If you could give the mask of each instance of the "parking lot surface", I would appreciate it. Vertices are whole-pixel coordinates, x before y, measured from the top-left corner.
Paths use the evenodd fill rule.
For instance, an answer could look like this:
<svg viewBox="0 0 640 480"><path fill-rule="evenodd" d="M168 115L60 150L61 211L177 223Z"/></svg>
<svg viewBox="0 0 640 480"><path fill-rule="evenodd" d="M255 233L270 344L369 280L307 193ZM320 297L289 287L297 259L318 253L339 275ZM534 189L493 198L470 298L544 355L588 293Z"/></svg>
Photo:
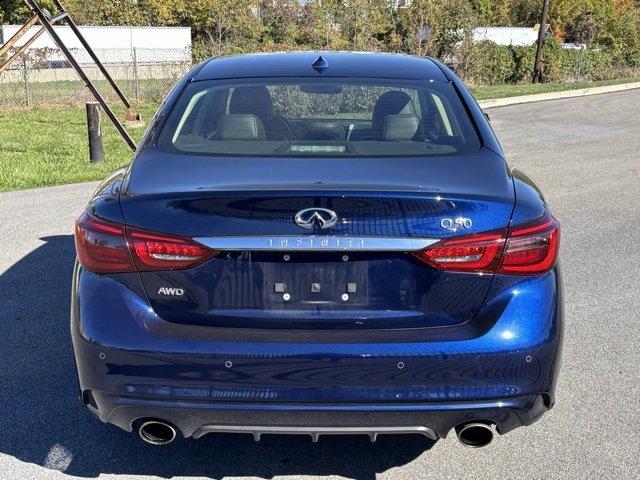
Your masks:
<svg viewBox="0 0 640 480"><path fill-rule="evenodd" d="M566 338L556 407L533 426L516 430L483 449L471 450L459 445L454 435L434 443L415 436L382 437L374 444L364 437L327 437L314 444L306 437L266 437L259 443L246 436L214 435L161 448L150 447L132 435L96 421L78 402L73 358L68 329L70 282L74 252L72 235L73 223L96 184L82 184L0 194L0 440L0 479L24 480L74 478L347 478L351 479L556 478L639 478L640 472L640 374L640 90L619 93L490 109L491 120L512 165L524 169L542 188L563 228L561 253L566 299Z"/></svg>

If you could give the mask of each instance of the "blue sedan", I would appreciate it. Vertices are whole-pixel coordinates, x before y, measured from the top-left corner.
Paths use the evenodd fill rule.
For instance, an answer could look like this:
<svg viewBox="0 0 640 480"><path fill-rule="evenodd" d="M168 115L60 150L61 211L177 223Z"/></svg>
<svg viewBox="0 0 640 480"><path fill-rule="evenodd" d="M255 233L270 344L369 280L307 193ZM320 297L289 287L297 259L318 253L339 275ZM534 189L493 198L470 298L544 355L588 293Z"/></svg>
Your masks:
<svg viewBox="0 0 640 480"><path fill-rule="evenodd" d="M554 405L563 330L563 303L558 258L560 227L538 188L524 173L509 167L486 117L460 79L444 65L432 59L392 54L307 52L220 57L200 63L180 81L157 112L130 165L113 173L103 182L76 223L75 238L77 257L73 280L71 327L82 402L101 420L138 433L143 440L156 445L217 432L252 434L257 441L264 434L304 434L316 439L325 434L419 434L435 440L454 430L463 444L479 448L515 428L533 423Z"/></svg>

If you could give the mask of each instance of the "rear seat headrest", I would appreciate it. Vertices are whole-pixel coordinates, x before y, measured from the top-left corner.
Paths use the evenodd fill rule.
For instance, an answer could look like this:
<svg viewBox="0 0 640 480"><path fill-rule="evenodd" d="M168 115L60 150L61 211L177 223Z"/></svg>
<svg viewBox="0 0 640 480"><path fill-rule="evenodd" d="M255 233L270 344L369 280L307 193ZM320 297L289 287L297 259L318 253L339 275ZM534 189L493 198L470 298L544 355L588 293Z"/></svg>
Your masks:
<svg viewBox="0 0 640 480"><path fill-rule="evenodd" d="M217 138L225 140L266 140L265 128L262 122L256 115L250 114L228 114L221 117L218 124L218 131Z"/></svg>
<svg viewBox="0 0 640 480"><path fill-rule="evenodd" d="M397 90L391 90L382 94L377 100L372 113L372 126L379 134L383 128L384 117L388 115L407 114L414 114L416 111L411 97L405 92Z"/></svg>
<svg viewBox="0 0 640 480"><path fill-rule="evenodd" d="M420 119L417 115L409 114L399 114L397 115L385 115L383 123L383 129L382 136L384 141L393 141L412 140L418 131L420 123Z"/></svg>

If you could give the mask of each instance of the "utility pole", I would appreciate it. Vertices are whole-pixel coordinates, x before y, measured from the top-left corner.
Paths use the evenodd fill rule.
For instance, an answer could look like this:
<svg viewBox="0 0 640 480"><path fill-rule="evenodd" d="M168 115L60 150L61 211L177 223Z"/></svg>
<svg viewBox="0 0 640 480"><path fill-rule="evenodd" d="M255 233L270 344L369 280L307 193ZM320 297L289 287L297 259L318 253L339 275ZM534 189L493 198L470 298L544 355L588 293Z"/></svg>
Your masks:
<svg viewBox="0 0 640 480"><path fill-rule="evenodd" d="M542 79L541 63L542 59L542 53L544 44L545 36L545 32L548 14L549 4L549 0L543 0L543 4L540 21L540 25L538 34L536 55L535 59L533 75L532 79L533 83L539 83Z"/></svg>

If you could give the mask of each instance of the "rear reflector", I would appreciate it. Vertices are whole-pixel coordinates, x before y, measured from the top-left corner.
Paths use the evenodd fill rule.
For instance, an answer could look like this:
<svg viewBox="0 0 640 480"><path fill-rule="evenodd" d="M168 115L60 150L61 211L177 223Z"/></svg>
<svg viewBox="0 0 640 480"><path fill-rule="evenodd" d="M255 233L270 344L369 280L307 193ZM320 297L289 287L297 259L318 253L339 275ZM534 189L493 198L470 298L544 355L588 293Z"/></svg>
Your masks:
<svg viewBox="0 0 640 480"><path fill-rule="evenodd" d="M543 273L552 269L556 261L559 247L560 225L548 212L543 218L530 224L513 227L508 234L506 229L468 236L442 240L423 250L412 253L419 259L440 270L513 274L523 275Z"/></svg>
<svg viewBox="0 0 640 480"><path fill-rule="evenodd" d="M140 230L97 218L86 212L76 221L75 236L76 249L80 263L88 270L98 273L120 273L138 271L171 270L192 268L215 256L217 252L206 247L189 238Z"/></svg>

